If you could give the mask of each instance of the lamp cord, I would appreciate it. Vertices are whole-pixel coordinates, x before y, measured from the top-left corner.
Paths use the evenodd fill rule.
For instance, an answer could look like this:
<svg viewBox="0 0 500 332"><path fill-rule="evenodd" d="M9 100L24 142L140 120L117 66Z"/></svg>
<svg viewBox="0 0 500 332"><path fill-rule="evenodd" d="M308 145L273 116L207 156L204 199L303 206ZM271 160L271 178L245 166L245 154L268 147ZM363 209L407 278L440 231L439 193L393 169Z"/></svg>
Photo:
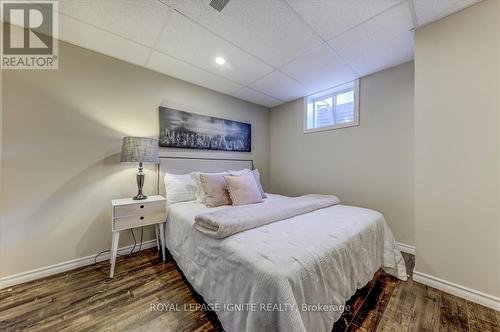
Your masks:
<svg viewBox="0 0 500 332"><path fill-rule="evenodd" d="M117 253L117 255L123 257L127 257L131 255L134 251L137 245L135 234L133 231L133 229L130 229L130 231L134 241L134 246L133 244L132 248L129 253L124 255L119 253ZM141 251L143 243L143 227L141 227L140 240L139 248L138 248L137 252L140 251ZM97 261L98 257L105 253L111 252L109 251L111 250L104 250L100 252L94 257L94 264L98 262Z"/></svg>

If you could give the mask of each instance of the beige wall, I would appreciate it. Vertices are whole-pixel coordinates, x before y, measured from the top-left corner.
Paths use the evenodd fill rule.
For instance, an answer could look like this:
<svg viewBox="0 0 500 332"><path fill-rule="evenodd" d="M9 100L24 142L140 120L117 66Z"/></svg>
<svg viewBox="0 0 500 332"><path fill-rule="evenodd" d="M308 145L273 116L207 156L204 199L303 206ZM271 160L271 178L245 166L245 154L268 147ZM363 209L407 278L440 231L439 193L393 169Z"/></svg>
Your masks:
<svg viewBox="0 0 500 332"><path fill-rule="evenodd" d="M269 177L269 111L265 108L135 66L65 43L60 43L60 70L5 71L3 77L3 124L1 158L2 166L0 247L0 277L86 256L111 247L110 198L131 197L136 191L134 166L118 163L122 135L159 136L157 107L161 104L195 112L252 123L252 153L211 152L162 150L162 154L212 157L252 159L260 170L266 187ZM145 194L155 194L156 182L154 168L149 165L147 169ZM120 246L131 242L124 236Z"/></svg>
<svg viewBox="0 0 500 332"><path fill-rule="evenodd" d="M500 104L500 1L484 1L476 5L416 31L415 90L415 173L416 259L416 271L436 277L489 294L500 297Z"/></svg>
<svg viewBox="0 0 500 332"><path fill-rule="evenodd" d="M337 194L345 204L357 205L378 210L384 214L397 240L408 245L414 245L413 194L413 99L414 86L413 63L408 63L362 78L360 84L360 126L306 134L303 133L303 101L299 100L271 109L271 191L284 194L295 195L310 193Z"/></svg>

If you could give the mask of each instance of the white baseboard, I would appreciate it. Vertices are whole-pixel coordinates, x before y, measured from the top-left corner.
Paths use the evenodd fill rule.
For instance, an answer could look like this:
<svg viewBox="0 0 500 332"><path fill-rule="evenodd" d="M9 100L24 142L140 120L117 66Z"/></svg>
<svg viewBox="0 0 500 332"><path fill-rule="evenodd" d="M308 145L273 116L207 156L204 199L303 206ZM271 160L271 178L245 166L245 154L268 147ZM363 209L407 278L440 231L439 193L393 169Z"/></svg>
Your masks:
<svg viewBox="0 0 500 332"><path fill-rule="evenodd" d="M495 310L500 311L500 298L475 290L432 276L417 271L413 271L413 280L423 284L440 290L465 299L491 308Z"/></svg>
<svg viewBox="0 0 500 332"><path fill-rule="evenodd" d="M49 276L81 267L94 264L94 259L97 254L88 256L44 267L16 274L0 278L0 289ZM150 249L148 248L156 247L156 239L143 242L141 250ZM111 253L107 252L100 255L97 261L100 262L109 259ZM128 245L130 246L121 247L118 251L130 251L134 245Z"/></svg>
<svg viewBox="0 0 500 332"><path fill-rule="evenodd" d="M402 243L397 242L396 245L396 247L401 251L410 254L415 255L415 246L413 246Z"/></svg>

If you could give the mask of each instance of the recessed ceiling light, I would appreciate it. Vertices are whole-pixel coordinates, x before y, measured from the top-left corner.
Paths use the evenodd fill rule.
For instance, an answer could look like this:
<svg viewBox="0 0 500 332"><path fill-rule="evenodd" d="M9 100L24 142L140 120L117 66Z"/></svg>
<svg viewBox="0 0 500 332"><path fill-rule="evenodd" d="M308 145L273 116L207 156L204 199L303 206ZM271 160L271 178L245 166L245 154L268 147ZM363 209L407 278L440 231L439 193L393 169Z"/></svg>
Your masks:
<svg viewBox="0 0 500 332"><path fill-rule="evenodd" d="M217 57L215 60L215 62L219 65L224 65L226 61L225 59L221 57Z"/></svg>

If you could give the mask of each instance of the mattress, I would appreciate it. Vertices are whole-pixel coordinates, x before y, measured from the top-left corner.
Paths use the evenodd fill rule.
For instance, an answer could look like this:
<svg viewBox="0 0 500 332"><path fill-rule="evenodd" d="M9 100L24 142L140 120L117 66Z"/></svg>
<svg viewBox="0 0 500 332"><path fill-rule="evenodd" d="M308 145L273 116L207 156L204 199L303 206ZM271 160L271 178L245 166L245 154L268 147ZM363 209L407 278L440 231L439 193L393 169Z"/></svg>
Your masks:
<svg viewBox="0 0 500 332"><path fill-rule="evenodd" d="M358 288L365 286L380 267L395 277L406 280L406 269L401 254L395 247L395 241L381 213L372 210L344 205L337 205L244 231L222 239L216 239L203 234L193 228L195 216L202 213L219 209L230 209L230 206L210 208L195 202L182 202L167 208L166 245L190 284L216 313L226 331L331 331L334 323L341 316L344 304ZM269 194L263 205L285 196Z"/></svg>

